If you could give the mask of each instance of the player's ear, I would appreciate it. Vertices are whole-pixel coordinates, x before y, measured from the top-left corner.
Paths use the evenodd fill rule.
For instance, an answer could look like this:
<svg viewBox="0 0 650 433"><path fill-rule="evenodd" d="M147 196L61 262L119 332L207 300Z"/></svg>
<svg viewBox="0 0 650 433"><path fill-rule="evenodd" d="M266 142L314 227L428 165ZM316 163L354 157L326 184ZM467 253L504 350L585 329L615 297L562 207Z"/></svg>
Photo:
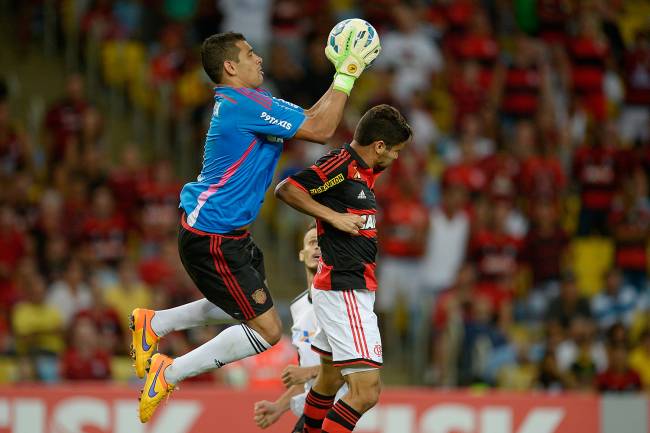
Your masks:
<svg viewBox="0 0 650 433"><path fill-rule="evenodd" d="M373 143L375 150L377 154L381 154L385 152L386 150L386 146L384 141L382 140L378 140Z"/></svg>
<svg viewBox="0 0 650 433"><path fill-rule="evenodd" d="M299 260L300 262L304 262L305 260L305 255L304 250L300 250L299 253Z"/></svg>
<svg viewBox="0 0 650 433"><path fill-rule="evenodd" d="M237 71L237 69L235 65L237 62L230 60L225 60L223 64L223 66L224 72L231 76L232 76L236 75Z"/></svg>

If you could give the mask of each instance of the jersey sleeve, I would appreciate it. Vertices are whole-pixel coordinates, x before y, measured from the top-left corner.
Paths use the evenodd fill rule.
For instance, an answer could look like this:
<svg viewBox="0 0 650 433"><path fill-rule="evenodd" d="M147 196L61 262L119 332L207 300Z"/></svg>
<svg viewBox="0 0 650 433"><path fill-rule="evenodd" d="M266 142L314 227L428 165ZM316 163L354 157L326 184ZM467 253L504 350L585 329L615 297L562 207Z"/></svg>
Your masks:
<svg viewBox="0 0 650 433"><path fill-rule="evenodd" d="M338 152L332 152L320 159L313 165L289 177L290 182L309 193L313 196L322 194L334 188L343 182L346 177L347 163L349 158Z"/></svg>
<svg viewBox="0 0 650 433"><path fill-rule="evenodd" d="M238 107L238 127L243 130L247 130L256 134L264 134L287 139L294 136L303 123L306 117L304 111L301 107L278 98L271 97L267 94L247 89L237 89L240 95Z"/></svg>

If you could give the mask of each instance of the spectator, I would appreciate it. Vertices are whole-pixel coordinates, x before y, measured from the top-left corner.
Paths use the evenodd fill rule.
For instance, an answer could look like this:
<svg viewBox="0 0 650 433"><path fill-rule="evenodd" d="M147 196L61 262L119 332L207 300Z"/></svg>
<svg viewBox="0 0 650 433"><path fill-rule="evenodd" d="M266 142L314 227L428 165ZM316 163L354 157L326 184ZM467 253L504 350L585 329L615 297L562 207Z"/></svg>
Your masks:
<svg viewBox="0 0 650 433"><path fill-rule="evenodd" d="M54 164L62 161L64 157L69 151L68 147L77 142L82 132L83 118L90 105L85 97L83 78L78 74L72 74L67 79L65 96L50 107L47 113L45 122L46 130L48 134L48 155L50 163Z"/></svg>
<svg viewBox="0 0 650 433"><path fill-rule="evenodd" d="M647 241L650 237L650 203L647 192L647 178L641 170L637 170L627 179L623 183L623 189L620 201L614 204L613 208L609 215L609 221L615 244L615 263L622 271L626 283L633 286L640 292L646 288L648 271Z"/></svg>
<svg viewBox="0 0 650 433"><path fill-rule="evenodd" d="M100 342L99 347L108 353L114 353L125 352L122 349L125 333L122 324L123 320L120 320L117 311L106 303L103 289L100 285L99 279L96 276L91 279L90 290L92 297L92 303L90 308L79 311L74 317L70 328L74 330L79 321L89 319L95 326Z"/></svg>
<svg viewBox="0 0 650 433"><path fill-rule="evenodd" d="M569 388L572 382L568 375L560 371L558 367L555 355L553 351L546 351L539 365L539 372L537 378L537 382L540 387L546 390L553 391L563 390Z"/></svg>
<svg viewBox="0 0 650 433"><path fill-rule="evenodd" d="M512 340L508 346L508 356L511 356L510 362L505 361L505 365L499 367L496 378L496 385L498 388L511 390L524 391L533 388L538 374L537 365L532 360L529 340L529 336L524 333L520 334L518 333L513 336Z"/></svg>
<svg viewBox="0 0 650 433"><path fill-rule="evenodd" d="M319 98L329 86L331 82L331 67L329 62L326 57L322 55L323 49L323 43L320 36L314 34L309 37L307 45L306 65L301 84L299 86L304 92L304 100L306 105L311 104Z"/></svg>
<svg viewBox="0 0 650 433"><path fill-rule="evenodd" d="M267 57L270 51L271 25L272 8L273 2L270 0L251 0L244 3L238 0L219 0L219 6L223 16L221 27L221 32L233 31L238 29L242 31L247 40L251 45L257 54L263 58Z"/></svg>
<svg viewBox="0 0 650 433"><path fill-rule="evenodd" d="M116 202L118 212L125 216L128 227L133 227L137 220L135 215L139 199L133 192L138 190L138 185L141 180L142 173L147 170L142 162L140 152L136 144L132 143L126 143L122 152L119 164L112 168L108 176L108 185L111 190Z"/></svg>
<svg viewBox="0 0 650 433"><path fill-rule="evenodd" d="M539 21L538 29L540 38L546 43L550 45L562 45L566 42L567 36L566 29L571 16L571 4L562 0L540 0L537 4L537 13Z"/></svg>
<svg viewBox="0 0 650 433"><path fill-rule="evenodd" d="M55 253L68 253L67 248L63 248L61 252L61 247L65 245L67 247L67 243L62 233L64 226L63 199L60 193L56 189L52 188L43 192L41 199L37 218L32 227L32 234L35 245L35 251L39 266L44 275L51 281L61 276L57 273L59 264L57 262L61 257Z"/></svg>
<svg viewBox="0 0 650 433"><path fill-rule="evenodd" d="M573 383L580 385L577 381L583 374L587 375L593 373L591 363L595 368L595 372L603 372L607 367L607 357L605 345L595 338L596 334L596 329L593 320L577 315L571 319L566 339L556 346L555 353L560 371L571 373L573 369L579 375L573 377Z"/></svg>
<svg viewBox="0 0 650 433"><path fill-rule="evenodd" d="M187 60L187 50L184 44L184 34L182 26L178 24L169 24L162 30L160 38L160 52L151 60L151 74L154 84L159 85L166 83L178 81Z"/></svg>
<svg viewBox="0 0 650 433"><path fill-rule="evenodd" d="M570 367L568 372L572 377L572 388L587 391L593 389L593 383L597 373L597 367L591 353L591 347L588 343L588 340L579 342L578 347L578 351L576 356Z"/></svg>
<svg viewBox="0 0 650 433"><path fill-rule="evenodd" d="M91 257L99 263L104 265L113 266L117 264L124 256L126 248L127 232L127 228L126 221L122 214L117 211L112 193L107 187L101 187L96 190L92 198L92 205L91 210L84 220L82 226L82 230L84 245L88 250Z"/></svg>
<svg viewBox="0 0 650 433"><path fill-rule="evenodd" d="M68 261L61 279L54 282L48 290L48 304L57 309L65 326L69 325L75 314L82 310L90 308L92 304L92 296L89 288L85 281L84 271L82 265L78 259L73 258Z"/></svg>
<svg viewBox="0 0 650 433"><path fill-rule="evenodd" d="M521 241L509 234L507 229L509 205L499 201L489 210L487 227L476 233L472 236L469 246L469 256L476 265L479 277L478 291L491 300L493 313L501 320L510 320L511 303L514 295L514 282L515 276L520 269L519 264L521 256Z"/></svg>
<svg viewBox="0 0 650 433"><path fill-rule="evenodd" d="M494 150L494 144L491 139L484 136L482 122L480 117L473 114L467 113L459 124L459 130L458 139L452 139L447 142L445 147L442 151L445 162L450 165L461 164L465 161L470 163L479 161L493 154ZM482 188L485 182L484 175L481 173L481 180L475 180L477 189Z"/></svg>
<svg viewBox="0 0 650 433"><path fill-rule="evenodd" d="M70 345L63 355L61 365L61 376L67 380L105 380L110 379L111 375L110 358L106 352L99 348L100 337L95 326L90 318L82 318L74 324L72 331L72 340Z"/></svg>
<svg viewBox="0 0 650 433"><path fill-rule="evenodd" d="M11 117L9 102L7 96L3 95L4 91L0 88L0 181L9 180L16 172L27 169L31 163L31 150L28 138L24 131L17 125L16 125ZM0 87L4 87L4 83L0 81Z"/></svg>
<svg viewBox="0 0 650 433"><path fill-rule="evenodd" d="M515 38L515 46L511 62L497 64L493 86L496 90L496 96L502 119L507 123L523 119L534 120L539 109L544 107L550 96L549 89L550 80L548 66L542 61L539 48L531 38L521 32Z"/></svg>
<svg viewBox="0 0 650 433"><path fill-rule="evenodd" d="M473 127L467 126L466 134L461 135L460 139L457 144L457 148L450 147L447 156L450 160L450 164L443 173L443 182L458 184L462 184L472 195L476 195L484 189L486 184L486 175L480 164L480 159L479 148L482 144L478 136L473 133ZM468 115L465 119L464 124L469 125L475 120Z"/></svg>
<svg viewBox="0 0 650 433"><path fill-rule="evenodd" d="M142 239L142 257L148 257L156 254L160 248L160 244L171 234L176 232L178 221L178 202L181 186L174 177L173 168L170 162L161 160L154 163L151 171L151 175L139 181L137 187L140 214L139 223L140 234Z"/></svg>
<svg viewBox="0 0 650 433"><path fill-rule="evenodd" d="M378 201L382 202L383 213L379 220L379 246L382 253L379 278L380 285L386 289L377 293L377 310L384 313L395 308L397 297L401 294L406 298L409 311L416 311L421 300L419 272L425 250L428 228L428 213L418 189L421 175L416 156L412 153L405 153L396 167L397 171L391 172L391 182L379 196ZM409 275L412 277L404 280L403 275Z"/></svg>
<svg viewBox="0 0 650 433"><path fill-rule="evenodd" d="M609 368L598 375L595 381L595 385L598 390L602 392L632 392L641 390L641 380L638 373L630 367L628 360L628 351L625 346L619 344L609 348L608 352L609 362Z"/></svg>
<svg viewBox="0 0 650 433"><path fill-rule="evenodd" d="M42 278L33 274L30 279L26 281L23 290L25 300L18 303L13 310L12 319L12 326L16 339L16 352L20 355L54 355L60 353L64 347L62 333L64 326L64 321L59 310L45 301L45 283Z"/></svg>
<svg viewBox="0 0 650 433"><path fill-rule="evenodd" d="M27 254L28 240L19 222L19 219L12 207L5 205L0 205L0 284L7 283L19 261Z"/></svg>
<svg viewBox="0 0 650 433"><path fill-rule="evenodd" d="M624 59L623 75L625 84L625 106L620 120L621 124L621 137L626 143L650 142L650 40L650 30L640 30L636 33L633 46L628 49Z"/></svg>
<svg viewBox="0 0 650 433"><path fill-rule="evenodd" d="M452 51L456 59L461 62L472 61L477 62L480 66L479 81L482 87L488 89L491 84L499 50L498 44L492 33L491 25L485 12L481 10L477 10L471 17L469 23L468 32L462 37L456 40L452 47Z"/></svg>
<svg viewBox="0 0 650 433"><path fill-rule="evenodd" d="M465 258L470 228L470 220L466 210L467 202L467 191L462 184L450 182L444 185L442 201L441 205L430 212L429 219L429 231L426 241L426 248L422 263L422 283L428 292L436 293L447 288L455 281L458 272Z"/></svg>
<svg viewBox="0 0 650 433"><path fill-rule="evenodd" d="M562 266L568 247L569 237L559 225L557 208L554 204L547 201L541 201L533 205L533 224L524 241L523 254L523 261L530 271L532 278L532 290L528 295L527 316L529 320L541 319L545 314L551 299L559 293L559 288Z"/></svg>
<svg viewBox="0 0 650 433"><path fill-rule="evenodd" d="M115 311L121 322L121 329L125 330L127 329L129 317L132 311L142 305L151 305L152 302L150 290L139 278L133 261L127 258L119 264L118 269L117 279L114 284L109 285L105 290L105 299L106 305Z"/></svg>
<svg viewBox="0 0 650 433"><path fill-rule="evenodd" d="M554 153L553 148L555 143L547 141L550 137L539 137L539 133L533 124L523 123L532 136L532 150L527 158L522 160L520 177L521 183L520 187L522 194L529 204L535 203L543 200L555 203L559 203L561 194L567 185L567 180L561 162Z"/></svg>
<svg viewBox="0 0 650 433"><path fill-rule="evenodd" d="M539 373L537 379L538 386L549 391L555 391L572 388L573 386L573 379L572 375L561 370L556 355L557 349L564 339L564 330L557 322L548 322L546 325L546 334L543 343L543 353L541 361L539 363Z"/></svg>
<svg viewBox="0 0 650 433"><path fill-rule="evenodd" d="M639 373L643 387L646 390L650 389L650 330L646 329L642 334L638 346L630 352L629 363L631 368Z"/></svg>
<svg viewBox="0 0 650 433"><path fill-rule="evenodd" d="M432 43L430 36L426 34L424 27L418 21L413 7L405 4L398 4L392 7L393 18L397 28L382 35L382 45L384 52L392 53L392 56L380 56L377 60L377 68L396 68L396 80L392 89L394 96L398 101L405 102L414 93L427 91L430 86L430 78L433 73L440 72L443 66L443 59L436 45Z"/></svg>
<svg viewBox="0 0 650 433"><path fill-rule="evenodd" d="M578 32L577 36L569 40L567 50L570 61L570 77L572 96L577 104L585 108L594 122L602 122L606 117L606 108L603 82L610 54L609 44L599 29L599 21L597 15L593 12L583 10L578 17Z"/></svg>
<svg viewBox="0 0 650 433"><path fill-rule="evenodd" d="M603 330L610 328L615 322L621 322L627 326L631 325L635 313L639 306L639 297L636 290L633 286L625 285L622 276L620 269L614 268L607 272L605 279L605 288L591 299L591 308L592 314L599 328Z"/></svg>
<svg viewBox="0 0 650 433"><path fill-rule="evenodd" d="M466 263L459 269L454 285L440 293L435 302L432 317L433 324L432 353L432 365L430 371L430 380L450 387L457 383L458 373L458 361L460 354L462 339L462 331L464 324L470 322L473 312L473 299L475 295L476 277L476 272L472 264Z"/></svg>
<svg viewBox="0 0 650 433"><path fill-rule="evenodd" d="M452 74L450 86L450 94L454 102L454 123L455 129L459 129L468 115L479 116L487 103L488 95L480 82L480 66L478 62L472 61L465 61L460 65L458 74Z"/></svg>
<svg viewBox="0 0 650 433"><path fill-rule="evenodd" d="M586 236L596 233L602 235L607 235L609 231L607 224L607 219L612 203L617 184L616 161L616 150L604 139L602 127L594 129L590 144L586 144L576 149L573 161L573 175L579 186L581 202L578 230L577 235Z"/></svg>
<svg viewBox="0 0 650 433"><path fill-rule="evenodd" d="M560 293L551 302L548 309L547 318L550 321L554 321L560 324L564 329L568 329L573 319L580 318L587 320L591 318L591 311L588 299L579 294L574 274L570 272L566 272L562 277L562 281L560 287Z"/></svg>
<svg viewBox="0 0 650 433"><path fill-rule="evenodd" d="M459 361L459 385L464 386L476 383L486 383L486 369L493 350L507 343L506 338L501 331L494 323L492 319L494 314L491 301L483 296L475 296L472 300L473 315L469 321L465 323Z"/></svg>

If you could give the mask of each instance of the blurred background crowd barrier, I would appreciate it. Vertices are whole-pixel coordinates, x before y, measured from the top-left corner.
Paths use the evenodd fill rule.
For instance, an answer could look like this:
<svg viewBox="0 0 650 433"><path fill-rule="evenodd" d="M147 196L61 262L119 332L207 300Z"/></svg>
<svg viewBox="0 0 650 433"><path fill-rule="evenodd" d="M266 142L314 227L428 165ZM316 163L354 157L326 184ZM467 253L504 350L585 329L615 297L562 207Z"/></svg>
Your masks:
<svg viewBox="0 0 650 433"><path fill-rule="evenodd" d="M278 0L0 0L0 383L91 381L135 382L128 355L127 314L135 307L167 308L199 297L179 262L176 243L178 193L183 183L197 176L213 90L200 65L199 44L208 35L225 30L241 31L264 60L265 85L276 95L308 108L330 84L333 70L323 55L324 39L334 23L349 16L369 19L382 36L383 53L357 83L331 147L350 141L355 123L366 108L379 103L395 104L405 115L415 131L413 143L391 170L380 178L376 193L381 206L378 311L383 329L386 383L549 391L636 392L650 389L650 304L648 280L650 225L648 174L650 170L650 3L646 0L430 0L426 1ZM287 325L289 301L304 288L304 273L296 257L308 220L269 196L252 232L265 251L270 287ZM278 382L281 368L296 357L287 339L267 354L195 379L243 388ZM293 140L286 142L276 181L311 163L329 147ZM166 337L160 349L173 356L212 338L216 329L206 328Z"/></svg>
<svg viewBox="0 0 650 433"><path fill-rule="evenodd" d="M648 431L649 400L645 396L581 394L572 393L561 395L538 394L533 398L527 393L500 391L477 393L462 391L441 392L414 388L391 388L382 393L381 402L362 417L354 431L361 433L573 433L577 432L602 433L639 433ZM133 390L118 386L68 384L68 385L16 387L0 394L0 414L0 430L15 433L102 431L116 433L213 433L216 423L221 430L233 432L249 432L260 431L252 421L252 408L256 401L275 398L277 390L255 389L240 391L218 387L185 387L160 409L160 413L148 425L142 425L135 415L138 401L133 398ZM280 433L289 431L295 424L295 417L288 414L264 432Z"/></svg>

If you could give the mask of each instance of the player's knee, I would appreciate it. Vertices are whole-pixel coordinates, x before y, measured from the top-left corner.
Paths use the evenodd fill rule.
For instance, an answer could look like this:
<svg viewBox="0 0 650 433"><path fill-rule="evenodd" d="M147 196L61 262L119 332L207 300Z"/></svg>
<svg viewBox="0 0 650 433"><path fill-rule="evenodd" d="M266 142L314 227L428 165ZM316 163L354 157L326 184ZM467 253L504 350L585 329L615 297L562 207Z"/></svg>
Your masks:
<svg viewBox="0 0 650 433"><path fill-rule="evenodd" d="M258 331L265 341L272 346L278 343L282 336L282 330L281 323L279 320L266 323L262 326L259 327Z"/></svg>
<svg viewBox="0 0 650 433"><path fill-rule="evenodd" d="M272 309L262 315L255 318L248 322L247 321L248 326L255 330L269 345L274 345L279 342L282 336L282 323L276 311Z"/></svg>
<svg viewBox="0 0 650 433"><path fill-rule="evenodd" d="M372 408L377 404L381 391L381 382L378 376L369 380L365 380L361 383L355 383L350 388L350 397L354 402L362 411L362 413Z"/></svg>
<svg viewBox="0 0 650 433"><path fill-rule="evenodd" d="M359 391L357 401L361 406L362 412L366 412L377 404L381 391L381 387L379 383L377 383L364 389Z"/></svg>
<svg viewBox="0 0 650 433"><path fill-rule="evenodd" d="M274 328L268 332L267 337L265 337L265 338L269 344L273 345L277 344L280 340L282 336L282 331L281 327L277 327L279 328Z"/></svg>
<svg viewBox="0 0 650 433"><path fill-rule="evenodd" d="M333 395L342 387L345 382L342 376L339 374L337 375L332 374L323 376L322 385L327 391L326 395Z"/></svg>

